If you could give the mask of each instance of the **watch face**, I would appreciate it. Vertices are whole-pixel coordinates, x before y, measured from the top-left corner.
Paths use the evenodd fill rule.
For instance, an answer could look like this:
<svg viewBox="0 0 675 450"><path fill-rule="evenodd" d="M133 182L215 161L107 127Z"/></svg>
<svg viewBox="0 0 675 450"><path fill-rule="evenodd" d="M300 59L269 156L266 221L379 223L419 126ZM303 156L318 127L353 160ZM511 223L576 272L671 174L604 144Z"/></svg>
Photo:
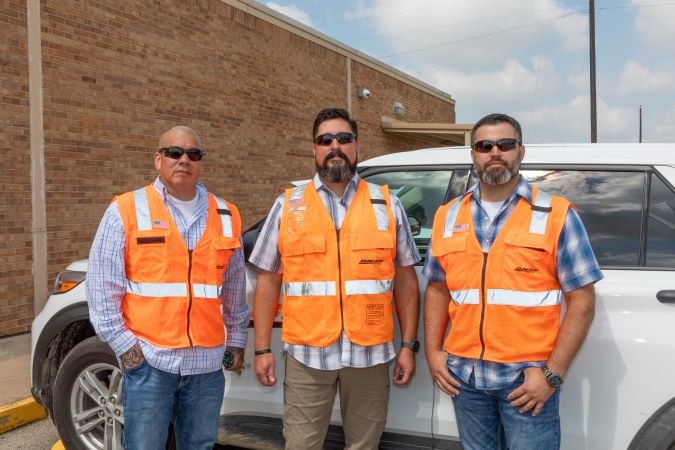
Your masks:
<svg viewBox="0 0 675 450"><path fill-rule="evenodd" d="M418 351L420 346L419 341L416 340L413 345L413 349L412 347L413 352L417 352Z"/></svg>
<svg viewBox="0 0 675 450"><path fill-rule="evenodd" d="M559 375L555 374L551 374L548 379L548 382L550 386L555 388L559 387L562 383L562 379Z"/></svg>

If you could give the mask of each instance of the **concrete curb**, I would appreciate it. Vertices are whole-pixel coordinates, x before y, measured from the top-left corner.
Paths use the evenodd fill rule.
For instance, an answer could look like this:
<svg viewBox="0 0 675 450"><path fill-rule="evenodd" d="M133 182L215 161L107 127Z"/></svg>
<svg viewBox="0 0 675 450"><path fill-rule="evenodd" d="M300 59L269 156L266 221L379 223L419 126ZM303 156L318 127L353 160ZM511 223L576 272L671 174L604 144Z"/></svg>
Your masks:
<svg viewBox="0 0 675 450"><path fill-rule="evenodd" d="M40 406L32 397L12 403L6 406L0 406L0 434L1 434L37 420L39 420L47 417L44 407Z"/></svg>

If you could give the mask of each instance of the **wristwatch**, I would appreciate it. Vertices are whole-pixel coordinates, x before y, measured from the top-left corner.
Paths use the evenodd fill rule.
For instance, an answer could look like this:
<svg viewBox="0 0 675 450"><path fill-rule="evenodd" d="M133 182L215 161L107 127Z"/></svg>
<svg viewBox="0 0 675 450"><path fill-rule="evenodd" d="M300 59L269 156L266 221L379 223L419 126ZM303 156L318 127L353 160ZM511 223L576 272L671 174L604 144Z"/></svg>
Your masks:
<svg viewBox="0 0 675 450"><path fill-rule="evenodd" d="M549 385L555 389L559 388L563 383L563 379L561 375L551 370L546 366L542 367L543 372Z"/></svg>
<svg viewBox="0 0 675 450"><path fill-rule="evenodd" d="M411 350L415 353L418 352L420 346L419 341L415 340L414 342L410 342L404 341L401 342L401 347L403 348L407 348Z"/></svg>

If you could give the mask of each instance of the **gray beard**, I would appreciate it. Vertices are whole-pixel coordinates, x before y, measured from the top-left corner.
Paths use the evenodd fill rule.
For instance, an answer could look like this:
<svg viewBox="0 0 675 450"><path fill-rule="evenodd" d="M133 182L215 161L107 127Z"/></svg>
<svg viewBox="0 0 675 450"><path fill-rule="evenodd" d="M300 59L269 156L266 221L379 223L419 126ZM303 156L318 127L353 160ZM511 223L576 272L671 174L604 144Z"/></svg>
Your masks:
<svg viewBox="0 0 675 450"><path fill-rule="evenodd" d="M513 179L514 177L518 175L520 166L520 161L515 161L511 169L507 169L499 173L491 173L486 170L482 171L476 167L477 172L481 181L489 185L502 185L507 183Z"/></svg>
<svg viewBox="0 0 675 450"><path fill-rule="evenodd" d="M335 163L333 164L329 163L327 167L322 168L317 166L317 172L322 180L335 183L348 182L353 176L355 172L355 166L351 166L347 163L343 164Z"/></svg>

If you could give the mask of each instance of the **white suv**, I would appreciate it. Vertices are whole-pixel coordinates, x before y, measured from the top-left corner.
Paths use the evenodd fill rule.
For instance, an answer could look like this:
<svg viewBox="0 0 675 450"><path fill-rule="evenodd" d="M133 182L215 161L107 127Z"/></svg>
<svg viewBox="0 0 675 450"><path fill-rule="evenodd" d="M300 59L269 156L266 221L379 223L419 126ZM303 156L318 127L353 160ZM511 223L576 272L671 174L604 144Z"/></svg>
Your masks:
<svg viewBox="0 0 675 450"><path fill-rule="evenodd" d="M597 305L595 319L583 348L577 356L561 389L562 447L566 449L675 449L675 343L675 145L665 144L528 145L521 173L533 184L546 191L564 196L576 204L606 278L596 285ZM90 324L85 299L86 260L72 263L58 278L54 292L33 323L33 394L49 411L67 448L119 449L123 412L118 404L121 376L111 351L95 335ZM360 174L371 183L388 184L404 204L420 253L425 256L436 207L462 193L476 181L471 169L469 149L453 147L398 153L372 159L359 165ZM422 348L417 357L417 372L409 387L392 387L386 430L379 448L461 448L450 398L439 392L430 379ZM244 370L239 374L227 373L219 442L249 448L283 448L281 433L282 385L269 388L260 386L252 369L253 341L251 329ZM336 404L326 445L330 449L343 446L339 410ZM249 253L262 223L257 224L243 236ZM247 266L247 295L250 302L255 282L255 267ZM273 350L280 355L280 323L274 328ZM422 299L426 283L417 266ZM419 340L424 341L420 324Z"/></svg>

